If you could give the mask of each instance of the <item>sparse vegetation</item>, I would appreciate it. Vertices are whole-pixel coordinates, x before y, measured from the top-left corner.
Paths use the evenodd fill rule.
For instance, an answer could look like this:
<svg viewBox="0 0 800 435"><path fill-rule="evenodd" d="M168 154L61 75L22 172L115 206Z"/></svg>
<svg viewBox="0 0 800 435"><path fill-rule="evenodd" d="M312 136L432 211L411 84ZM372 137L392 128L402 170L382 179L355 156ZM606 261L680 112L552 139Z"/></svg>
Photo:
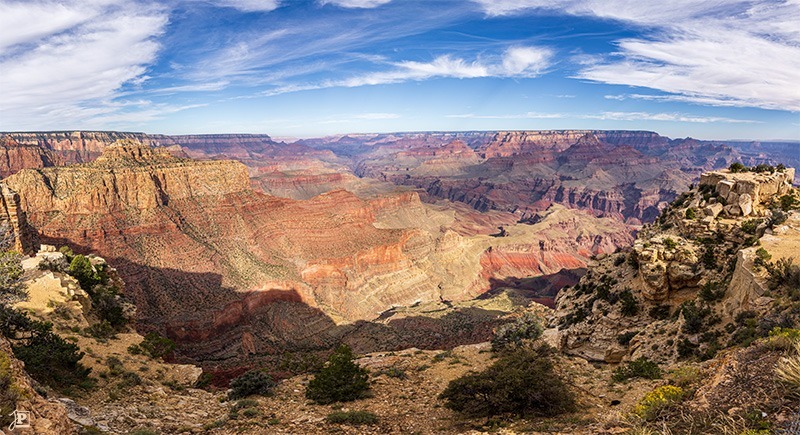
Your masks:
<svg viewBox="0 0 800 435"><path fill-rule="evenodd" d="M492 340L492 351L497 352L514 349L521 346L525 343L537 340L541 335L543 330L537 317L532 313L526 313L513 322L504 324L498 327Z"/></svg>
<svg viewBox="0 0 800 435"><path fill-rule="evenodd" d="M10 417L11 412L15 410L17 401L21 398L22 392L14 385L11 370L11 362L9 356L4 353L0 353L0 427L5 428L11 422Z"/></svg>
<svg viewBox="0 0 800 435"><path fill-rule="evenodd" d="M679 387L671 385L666 385L657 388L645 395L637 404L634 408L634 414L645 420L654 420L661 412L675 404L683 398L685 393L683 389Z"/></svg>
<svg viewBox="0 0 800 435"><path fill-rule="evenodd" d="M271 376L265 372L260 370L251 370L236 378L230 384L229 399L236 399L254 395L259 395L266 396L271 395L275 383Z"/></svg>
<svg viewBox="0 0 800 435"><path fill-rule="evenodd" d="M624 365L617 368L612 376L612 380L619 382L634 378L657 379L661 378L661 370L657 364L644 357L641 357L634 361L631 361Z"/></svg>
<svg viewBox="0 0 800 435"><path fill-rule="evenodd" d="M173 341L154 332L152 332L147 334L139 345L140 349L149 355L154 358L159 358L167 356L173 352L175 348L175 344ZM131 349L129 346L129 353Z"/></svg>
<svg viewBox="0 0 800 435"><path fill-rule="evenodd" d="M67 391L74 387L87 388L91 385L88 377L90 369L86 368L79 362L84 355L75 344L69 342L52 332L52 324L33 320L23 313L4 305L0 305L0 332L11 341L14 355L25 363L25 369L33 378L40 382L62 391Z"/></svg>
<svg viewBox="0 0 800 435"><path fill-rule="evenodd" d="M329 358L326 364L308 384L306 391L306 397L320 404L327 404L335 402L343 402L355 400L363 397L369 388L369 379L367 370L359 366L354 362L355 358L350 348L346 345L340 345Z"/></svg>
<svg viewBox="0 0 800 435"><path fill-rule="evenodd" d="M504 414L513 414L521 416L553 416L576 409L572 394L554 372L550 348L544 345L534 349L521 348L503 355L491 366L483 372L468 374L452 381L440 396L446 407L471 417L487 417Z"/></svg>
<svg viewBox="0 0 800 435"><path fill-rule="evenodd" d="M373 425L378 423L378 418L375 414L368 411L338 411L329 414L326 418L326 422L332 424L361 425Z"/></svg>
<svg viewBox="0 0 800 435"><path fill-rule="evenodd" d="M736 163L732 163L729 167L729 171L733 173L738 173L743 172L747 170L746 166L739 162L734 162Z"/></svg>
<svg viewBox="0 0 800 435"><path fill-rule="evenodd" d="M697 218L697 215L695 209L690 207L691 208L687 208L685 214L685 218L688 219L693 220Z"/></svg>
<svg viewBox="0 0 800 435"><path fill-rule="evenodd" d="M620 293L619 298L621 305L621 313L625 316L633 316L639 313L639 308L638 303L631 290L626 288Z"/></svg>

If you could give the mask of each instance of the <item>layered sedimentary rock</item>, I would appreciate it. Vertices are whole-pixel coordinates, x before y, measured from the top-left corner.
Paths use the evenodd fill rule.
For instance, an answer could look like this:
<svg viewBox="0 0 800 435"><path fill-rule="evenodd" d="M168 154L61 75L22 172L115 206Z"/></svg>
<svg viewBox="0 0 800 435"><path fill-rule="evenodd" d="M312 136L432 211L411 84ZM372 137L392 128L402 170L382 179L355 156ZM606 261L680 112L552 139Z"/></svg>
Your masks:
<svg viewBox="0 0 800 435"><path fill-rule="evenodd" d="M592 360L611 362L642 357L664 362L693 357L709 359L721 348L735 344L748 334L755 334L741 319L754 316L768 331L772 324L795 321L785 302L791 294L774 278L768 282L765 264L770 260L800 261L800 213L778 199L784 195L797 197L800 193L788 183L795 176L792 168L763 173L719 171L703 173L700 186L680 195L653 224L644 227L638 234L632 249L603 259L591 265L579 284L560 292L556 300L556 312L551 321L556 342L565 352ZM727 213L721 206L733 195L750 197L748 212Z"/></svg>
<svg viewBox="0 0 800 435"><path fill-rule="evenodd" d="M364 199L344 190L334 190L304 201L269 196L249 188L248 169L241 163L222 160L194 161L176 157L164 148L153 149L126 141L110 146L94 162L61 168L26 169L6 179L7 185L20 193L20 204L46 243L71 245L78 251L99 253L118 269L136 306L142 328L159 330L178 340L187 357L205 360L227 360L247 354L275 354L294 349L325 349L345 337L357 343L379 343L374 328L385 332L386 326L349 326L344 329L336 324L374 318L392 306L407 306L419 302L470 299L492 288L492 280L555 273L564 268L582 267L590 255L611 251L631 240L628 229L617 221L556 207L541 215L535 224L516 224L513 214L501 218L509 226L506 237L491 237L480 219L468 225L469 216L458 217L451 209L423 204L417 192L401 190ZM398 345L420 345L409 336L390 328ZM403 319L402 324L433 331L440 326Z"/></svg>

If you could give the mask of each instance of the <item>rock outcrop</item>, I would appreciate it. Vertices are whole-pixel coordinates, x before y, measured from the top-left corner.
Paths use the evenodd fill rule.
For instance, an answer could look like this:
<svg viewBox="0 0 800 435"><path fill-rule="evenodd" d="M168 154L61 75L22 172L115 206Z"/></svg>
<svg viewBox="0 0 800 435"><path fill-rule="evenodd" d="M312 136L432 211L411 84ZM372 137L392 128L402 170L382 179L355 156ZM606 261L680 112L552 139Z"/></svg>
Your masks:
<svg viewBox="0 0 800 435"><path fill-rule="evenodd" d="M800 261L800 215L783 196L798 197L800 193L788 183L794 176L794 169L788 168L765 173L718 171L703 174L698 187L679 196L652 225L645 226L638 234L632 249L605 258L592 265L578 284L560 292L556 300L556 313L550 321L556 341L566 353L594 360L612 362L643 357L662 362L672 362L680 358L710 359L723 347L755 335L757 326L742 319L758 317L758 330L765 335L774 325L790 324L791 313L784 312L785 302L779 302L780 284L767 283L766 265L770 259ZM747 198L747 208L736 204L737 212L729 213L721 204Z"/></svg>

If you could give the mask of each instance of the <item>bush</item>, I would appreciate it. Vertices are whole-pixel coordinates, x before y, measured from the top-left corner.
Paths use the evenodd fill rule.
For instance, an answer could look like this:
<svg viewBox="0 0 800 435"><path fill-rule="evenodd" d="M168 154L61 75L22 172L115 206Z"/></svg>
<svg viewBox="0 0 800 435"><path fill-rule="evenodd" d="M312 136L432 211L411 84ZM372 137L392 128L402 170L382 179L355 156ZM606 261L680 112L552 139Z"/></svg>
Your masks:
<svg viewBox="0 0 800 435"><path fill-rule="evenodd" d="M628 346L633 337L637 335L639 331L630 331L625 333L617 335L617 341L620 345L627 346Z"/></svg>
<svg viewBox="0 0 800 435"><path fill-rule="evenodd" d="M739 162L735 162L729 166L729 171L733 173L745 172L748 168L741 163Z"/></svg>
<svg viewBox="0 0 800 435"><path fill-rule="evenodd" d="M634 408L633 413L646 420L651 420L658 416L661 411L669 407L682 399L685 393L683 389L679 387L670 385L666 385L657 388L645 395L637 404Z"/></svg>
<svg viewBox="0 0 800 435"><path fill-rule="evenodd" d="M78 345L68 342L52 332L48 332L34 335L27 343L13 346L15 356L24 362L26 372L37 381L50 386L57 390L68 391L75 386L85 389L89 387L88 378L91 369L85 367L79 362L85 353L79 351Z"/></svg>
<svg viewBox="0 0 800 435"><path fill-rule="evenodd" d="M118 330L127 324L128 320L124 315L124 312L116 287L100 285L95 288L92 298L92 308L100 319L109 323L111 327Z"/></svg>
<svg viewBox="0 0 800 435"><path fill-rule="evenodd" d="M630 361L626 366L621 366L617 368L612 376L612 380L616 382L621 382L625 380L634 378L657 379L661 378L661 370L657 364L657 363L650 361L645 357L641 357L634 361Z"/></svg>
<svg viewBox="0 0 800 435"><path fill-rule="evenodd" d="M707 308L698 307L694 301L686 301L681 305L680 310L684 318L684 323L682 327L682 331L688 334L700 333L703 328L705 318L711 314L711 310Z"/></svg>
<svg viewBox="0 0 800 435"><path fill-rule="evenodd" d="M11 362L9 356L4 353L0 353L0 427L4 428L11 423L10 415L16 408L16 404L22 395L22 391L14 385L11 368Z"/></svg>
<svg viewBox="0 0 800 435"><path fill-rule="evenodd" d="M236 399L246 397L252 395L259 395L266 396L271 395L275 383L271 376L263 371L259 370L251 370L236 378L230 384L231 390L227 396L231 399Z"/></svg>
<svg viewBox="0 0 800 435"><path fill-rule="evenodd" d="M8 302L12 299L16 299L25 294L20 280L23 274L21 262L22 257L18 254L14 252L2 252L0 255L0 303Z"/></svg>
<svg viewBox="0 0 800 435"><path fill-rule="evenodd" d="M326 418L326 423L337 424L360 425L373 425L378 423L378 418L375 414L368 411L340 411L329 414Z"/></svg>
<svg viewBox="0 0 800 435"><path fill-rule="evenodd" d="M173 341L154 332L152 332L147 334L139 345L142 350L154 358L158 358L166 356L173 352L175 348L175 344Z"/></svg>
<svg viewBox="0 0 800 435"><path fill-rule="evenodd" d="M67 391L74 387L87 388L91 385L88 377L90 370L79 362L84 355L75 344L69 342L52 332L52 324L31 319L24 313L4 305L0 305L0 332L11 341L14 355L25 363L26 372L36 380L61 391Z"/></svg>
<svg viewBox="0 0 800 435"><path fill-rule="evenodd" d="M671 238L668 237L663 239L663 243L665 247L669 250L674 250L677 246L677 242Z"/></svg>
<svg viewBox="0 0 800 435"><path fill-rule="evenodd" d="M754 261L754 266L757 268L766 267L771 259L772 258L771 254L763 248L759 248L756 252L756 257Z"/></svg>
<svg viewBox="0 0 800 435"><path fill-rule="evenodd" d="M553 364L550 358L551 349L545 345L535 349L521 348L502 356L491 366L482 372L469 374L451 381L439 398L446 401L445 407L472 417L487 417L504 414L551 416L575 410L575 404L572 394L563 382L554 373Z"/></svg>
<svg viewBox="0 0 800 435"><path fill-rule="evenodd" d="M82 255L76 255L71 260L69 268L69 274L75 278L79 283L82 289L86 291L91 295L94 286L101 283L101 279L97 274L95 269L88 258Z"/></svg>
<svg viewBox="0 0 800 435"><path fill-rule="evenodd" d="M796 208L800 204L794 196L790 195L784 195L779 198L780 208L784 211L788 211Z"/></svg>
<svg viewBox="0 0 800 435"><path fill-rule="evenodd" d="M749 219L741 223L741 227L742 231L748 234L755 235L758 227L763 221L763 219Z"/></svg>
<svg viewBox="0 0 800 435"><path fill-rule="evenodd" d="M116 338L116 331L109 322L103 320L103 321L93 324L83 330L88 335L99 340L105 340L113 338Z"/></svg>
<svg viewBox="0 0 800 435"><path fill-rule="evenodd" d="M335 402L343 402L355 400L363 397L369 388L369 379L367 370L354 363L354 356L351 349L346 345L340 345L329 358L326 364L309 383L306 390L306 397L320 404L327 404Z"/></svg>
<svg viewBox="0 0 800 435"><path fill-rule="evenodd" d="M702 287L698 295L703 301L708 302L713 302L718 301L723 299L725 295L725 288L724 284L716 281L709 281Z"/></svg>
<svg viewBox="0 0 800 435"><path fill-rule="evenodd" d="M668 318L670 314L670 307L667 305L657 305L650 308L648 315L653 318L659 320L664 320Z"/></svg>
<svg viewBox="0 0 800 435"><path fill-rule="evenodd" d="M621 309L621 313L625 316L633 316L638 314L639 310L638 303L632 293L630 289L625 289L620 293Z"/></svg>
<svg viewBox="0 0 800 435"><path fill-rule="evenodd" d="M542 334L543 330L537 317L532 313L526 313L513 322L502 325L498 327L492 340L492 351L497 352L514 349L521 346L525 342L531 342L537 340Z"/></svg>
<svg viewBox="0 0 800 435"><path fill-rule="evenodd" d="M796 291L800 289L800 266L793 264L793 258L781 258L773 265L771 264L767 265L767 270L770 276L769 281L770 288L775 289L785 288Z"/></svg>
<svg viewBox="0 0 800 435"><path fill-rule="evenodd" d="M687 208L685 214L685 218L691 220L693 220L697 218L696 212L694 208Z"/></svg>

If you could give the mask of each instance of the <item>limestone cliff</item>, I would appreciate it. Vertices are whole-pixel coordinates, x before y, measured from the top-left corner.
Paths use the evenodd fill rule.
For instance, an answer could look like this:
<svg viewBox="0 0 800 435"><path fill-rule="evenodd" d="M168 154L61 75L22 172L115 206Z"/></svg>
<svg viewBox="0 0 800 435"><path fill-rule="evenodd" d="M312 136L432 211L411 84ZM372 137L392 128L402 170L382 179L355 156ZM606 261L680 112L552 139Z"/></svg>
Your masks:
<svg viewBox="0 0 800 435"><path fill-rule="evenodd" d="M769 260L786 259L800 260L799 238L800 212L793 210L793 201L787 199L800 194L790 183L794 175L793 168L771 169L761 173L721 171L704 173L697 187L680 195L652 225L645 226L629 251L606 257L591 266L579 284L561 291L556 301L556 312L550 325L557 329L558 343L565 352L592 360L612 362L644 356L662 362L694 357L705 359L713 357L719 349L768 332L773 326L790 323L792 315L784 310L779 297L781 290L768 280ZM759 318L758 322L746 322L746 318Z"/></svg>

